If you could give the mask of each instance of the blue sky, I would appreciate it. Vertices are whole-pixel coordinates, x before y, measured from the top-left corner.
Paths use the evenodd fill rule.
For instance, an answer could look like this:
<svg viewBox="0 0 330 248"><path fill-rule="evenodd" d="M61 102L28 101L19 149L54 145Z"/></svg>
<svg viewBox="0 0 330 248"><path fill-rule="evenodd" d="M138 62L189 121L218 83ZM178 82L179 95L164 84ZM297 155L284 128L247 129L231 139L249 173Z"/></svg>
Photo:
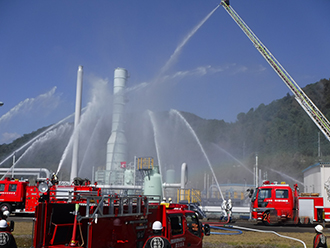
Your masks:
<svg viewBox="0 0 330 248"><path fill-rule="evenodd" d="M148 0L140 1L126 0L122 1L108 0L89 1L85 0L38 0L10 1L0 0L0 99L4 104L0 109L0 144L10 142L21 135L31 132L41 127L55 123L74 112L77 69L80 64L84 66L83 106L86 106L90 100L94 83L98 80L108 82L110 91L114 69L118 67L126 68L130 75L127 87L134 87L145 84L153 85L152 89L142 88L138 98L130 94L131 110L151 109L155 111L173 109L190 112L207 119L223 119L228 122L235 122L237 114L286 96L289 90L277 75L269 66L252 44L223 8L219 7L201 27L187 41L160 79L158 75L176 49L193 29L219 4L220 0L174 0L162 1ZM243 0L231 0L231 5L302 88L323 78L330 78L329 54L330 32L330 0L307 1Z"/></svg>

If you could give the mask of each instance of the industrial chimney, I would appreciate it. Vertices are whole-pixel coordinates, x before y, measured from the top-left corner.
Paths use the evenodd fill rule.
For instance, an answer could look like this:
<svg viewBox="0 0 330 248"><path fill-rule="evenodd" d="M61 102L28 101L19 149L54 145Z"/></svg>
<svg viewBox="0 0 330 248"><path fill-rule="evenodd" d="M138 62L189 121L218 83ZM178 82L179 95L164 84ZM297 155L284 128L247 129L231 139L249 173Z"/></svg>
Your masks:
<svg viewBox="0 0 330 248"><path fill-rule="evenodd" d="M81 113L82 97L83 74L83 66L80 65L78 68L77 75L77 84L76 95L75 116L74 124L73 141L73 148L72 163L71 168L70 181L72 182L75 177L77 177L78 157L78 153L79 147L78 149L79 140L79 136L78 127L80 120Z"/></svg>
<svg viewBox="0 0 330 248"><path fill-rule="evenodd" d="M124 185L124 172L126 167L127 157L127 143L124 130L124 112L126 99L125 98L125 90L128 73L126 69L122 68L117 68L114 72L113 104L112 129L110 137L107 144L107 149L106 170L107 172L104 181L105 184Z"/></svg>

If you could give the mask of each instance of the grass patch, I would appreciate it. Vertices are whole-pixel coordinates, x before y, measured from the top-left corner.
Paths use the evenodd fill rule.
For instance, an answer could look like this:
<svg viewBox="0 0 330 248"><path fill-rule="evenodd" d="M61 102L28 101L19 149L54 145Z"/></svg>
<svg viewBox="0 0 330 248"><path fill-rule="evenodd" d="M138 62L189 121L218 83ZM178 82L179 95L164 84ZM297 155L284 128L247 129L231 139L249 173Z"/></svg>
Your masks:
<svg viewBox="0 0 330 248"><path fill-rule="evenodd" d="M203 248L296 248L303 248L303 244L297 241L287 239L283 238L271 233L264 233L248 231L243 231L243 233L238 235L218 235L212 234L209 236L205 236L203 242ZM32 221L30 222L15 222L15 228L13 234L16 240L18 247L31 247L32 233L32 229L33 225ZM287 236L301 240L305 242L307 248L312 248L314 233L285 233L279 232L279 234ZM328 237L328 231L324 234Z"/></svg>
<svg viewBox="0 0 330 248"><path fill-rule="evenodd" d="M263 248L293 248L295 247L300 248L304 248L303 243L293 240L281 237L271 233L264 233L248 231L243 231L243 233L238 235L220 235L212 234L208 237L204 237L203 246L205 248L248 248L252 247ZM307 248L312 248L314 233L279 233L279 234L293 238L301 240L306 244Z"/></svg>
<svg viewBox="0 0 330 248"><path fill-rule="evenodd" d="M33 225L32 221L30 222L15 222L14 232L12 233L14 236L18 247L22 248L25 247L31 247L32 243L32 229Z"/></svg>

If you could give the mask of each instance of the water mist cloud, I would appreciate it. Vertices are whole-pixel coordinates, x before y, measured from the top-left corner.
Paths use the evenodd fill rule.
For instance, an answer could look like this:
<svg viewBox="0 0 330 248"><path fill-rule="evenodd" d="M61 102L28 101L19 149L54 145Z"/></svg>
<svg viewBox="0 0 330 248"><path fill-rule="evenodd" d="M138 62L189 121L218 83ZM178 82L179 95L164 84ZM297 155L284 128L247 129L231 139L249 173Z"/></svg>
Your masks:
<svg viewBox="0 0 330 248"><path fill-rule="evenodd" d="M24 113L30 112L36 108L40 109L42 108L46 109L48 108L55 109L58 104L58 98L54 96L56 91L56 86L49 91L36 97L37 98L28 98L23 101L22 101L9 111L7 113L0 117L0 125L4 122L8 121L17 115Z"/></svg>
<svg viewBox="0 0 330 248"><path fill-rule="evenodd" d="M34 98L28 98L21 102L11 109L6 113L0 117L0 143L8 143L21 136L22 134L27 133L34 129L37 124L44 123L45 117L50 115L56 109L57 109L60 103L60 95L55 93L57 88L56 86L49 91L38 96ZM24 125L21 124L24 123Z"/></svg>
<svg viewBox="0 0 330 248"><path fill-rule="evenodd" d="M73 136L79 134L79 164L80 164L78 176L83 177L89 177L91 170L91 163L95 166L98 164L95 158L97 153L104 148L106 142L100 139L105 137L108 138L107 130L110 132L112 111L112 94L107 79L103 79L95 77L90 77L89 80L91 87L89 94L89 100L87 104L86 109L81 116L81 119L77 129L71 137L65 149L58 166L57 172L60 172L64 168L69 168L71 165L70 157L72 148Z"/></svg>
<svg viewBox="0 0 330 248"><path fill-rule="evenodd" d="M214 67L210 66L212 65L208 65L206 66L200 66L192 70L183 71L179 71L171 75L164 77L164 80L181 79L185 77L192 76L199 76L201 77L207 75L213 74L224 71L226 68L222 66Z"/></svg>
<svg viewBox="0 0 330 248"><path fill-rule="evenodd" d="M0 144L7 143L20 137L21 137L21 135L17 133L13 133L5 132L6 133L2 133L0 139Z"/></svg>
<svg viewBox="0 0 330 248"><path fill-rule="evenodd" d="M146 82L142 82L144 83L141 83L135 86L127 88L126 90L127 94L129 92L134 92L135 94L135 92L140 90L148 86L148 83Z"/></svg>

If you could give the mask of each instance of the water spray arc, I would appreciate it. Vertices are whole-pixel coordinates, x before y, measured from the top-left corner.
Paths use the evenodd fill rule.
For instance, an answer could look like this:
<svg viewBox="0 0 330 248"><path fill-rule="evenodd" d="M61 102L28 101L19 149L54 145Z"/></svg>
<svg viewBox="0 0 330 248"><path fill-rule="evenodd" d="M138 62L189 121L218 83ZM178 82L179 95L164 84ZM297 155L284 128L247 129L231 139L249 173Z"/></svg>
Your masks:
<svg viewBox="0 0 330 248"><path fill-rule="evenodd" d="M178 116L183 121L190 131L192 135L193 135L196 140L196 141L201 149L202 152L204 156L207 161L209 167L212 173L214 179L216 183L218 189L221 196L222 200L224 200L224 198L218 182L211 164L206 153L195 132L191 126L187 121L181 114L179 111L172 109L170 110L170 114L174 114Z"/></svg>
<svg viewBox="0 0 330 248"><path fill-rule="evenodd" d="M66 121L74 115L75 114L71 114L57 123L51 126L45 130L29 141L19 148L17 149L3 160L3 161L0 162L0 166L9 159L14 156L14 154L20 151L26 147L30 145L35 141L44 135L51 130L62 124L62 123Z"/></svg>
<svg viewBox="0 0 330 248"><path fill-rule="evenodd" d="M286 174L279 171L275 170L271 168L269 168L271 171L276 173L291 180L293 180L293 181L302 185L306 185L304 183Z"/></svg>
<svg viewBox="0 0 330 248"><path fill-rule="evenodd" d="M13 164L11 168L7 170L9 171L7 172L16 170L15 166L24 158L30 153L37 149L38 145L40 146L44 144L46 142L50 140L52 140L56 137L62 136L66 131L71 129L71 125L67 123L66 123L55 129L51 130L44 135L39 138L28 147L24 152L17 160L13 159ZM12 156L15 157L15 156L16 155Z"/></svg>
<svg viewBox="0 0 330 248"><path fill-rule="evenodd" d="M93 141L96 135L96 134L99 130L100 123L101 123L103 119L101 118L100 120L99 118L96 124L94 129L93 127L93 130L88 143L87 148L86 150L89 151L91 150L93 145ZM88 153L84 153L84 155L81 161L80 168L79 167L78 175L81 175L82 170L83 170L86 158L88 155ZM93 174L92 177L94 176Z"/></svg>
<svg viewBox="0 0 330 248"><path fill-rule="evenodd" d="M195 26L181 42L177 47L166 63L161 69L157 78L158 79L169 69L176 60L181 51L184 46L190 39L199 29L210 17L219 7L221 5L217 5L202 21Z"/></svg>
<svg viewBox="0 0 330 248"><path fill-rule="evenodd" d="M245 165L239 160L230 153L224 149L222 148L218 145L214 143L212 144L214 145L223 152L229 156L241 165L248 171L252 174L254 174L254 172Z"/></svg>
<svg viewBox="0 0 330 248"><path fill-rule="evenodd" d="M153 128L154 138L154 144L155 142L157 156L159 168L159 172L161 176L160 178L161 180L161 185L163 185L163 180L162 167L161 163L159 147L158 140L158 135L156 126L156 122L154 116L154 114L149 110L148 109L148 114L150 118L151 123ZM162 192L163 196L165 195L164 188L163 186L162 188Z"/></svg>

